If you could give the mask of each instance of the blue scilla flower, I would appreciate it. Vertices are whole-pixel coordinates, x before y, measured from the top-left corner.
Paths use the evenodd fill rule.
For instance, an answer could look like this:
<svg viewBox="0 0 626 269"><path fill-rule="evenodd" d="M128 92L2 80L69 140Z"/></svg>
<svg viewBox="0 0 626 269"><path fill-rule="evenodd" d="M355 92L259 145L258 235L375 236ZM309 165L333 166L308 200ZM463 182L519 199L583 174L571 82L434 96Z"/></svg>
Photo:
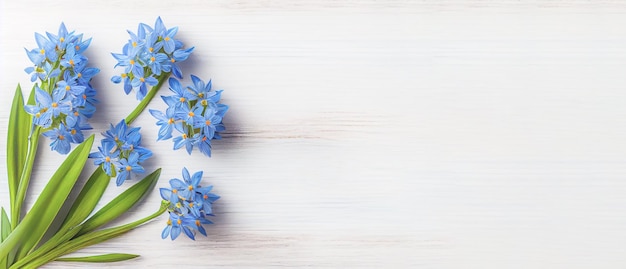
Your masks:
<svg viewBox="0 0 626 269"><path fill-rule="evenodd" d="M95 104L97 104L96 91L90 84L92 78L100 71L96 68L88 67L88 58L82 54L90 45L91 39L83 40L83 35L68 31L62 22L56 35L48 32L44 35L36 33L35 37L38 47L30 50L26 49L27 55L34 65L24 69L30 76L35 85L35 105L25 105L25 109L33 118L33 124L41 129L46 136L52 139L51 149L63 154L67 153L71 147L69 143L81 143L84 139L83 130L91 129L86 121L92 117L96 109Z"/></svg>
<svg viewBox="0 0 626 269"><path fill-rule="evenodd" d="M116 148L116 144L109 141L102 141L101 146L98 146L98 152L90 153L89 158L94 158L94 165L100 165L105 172L109 176L113 175L114 168L113 161L118 158L120 152Z"/></svg>
<svg viewBox="0 0 626 269"><path fill-rule="evenodd" d="M72 138L70 132L69 133L64 124L59 125L59 127L45 132L44 131L43 135L53 140L50 145L52 150L56 151L62 154L66 154L70 152L71 147L70 143L72 142Z"/></svg>
<svg viewBox="0 0 626 269"><path fill-rule="evenodd" d="M186 60L192 52L194 48L184 48L183 42L174 38L178 31L177 27L167 29L159 16L156 21L154 27L140 23L136 34L128 30L130 38L123 48L122 53L112 53L113 57L118 61L115 67L119 66L124 67L124 73L112 77L111 82L118 83L124 82L124 90L127 95L133 90L137 91L136 98L141 101L147 94L148 86L154 86L158 84L157 76L160 79L165 79L170 73L177 77L182 78L182 73L178 64L179 63ZM39 60L35 50L33 53L33 59Z"/></svg>
<svg viewBox="0 0 626 269"><path fill-rule="evenodd" d="M177 238L183 231L190 239L195 240L196 231L205 236L207 235L203 225L213 223L206 218L213 215L212 204L220 197L210 192L213 186L202 187L200 184L203 174L202 170L191 175L187 169L183 168L182 174L184 180L176 179L170 179L170 188L160 188L161 197L165 200L169 201L170 205L168 209L169 213L167 224L162 233L162 238L166 239L169 235L172 240Z"/></svg>
<svg viewBox="0 0 626 269"><path fill-rule="evenodd" d="M211 140L222 138L219 133L226 129L222 121L228 109L227 105L219 103L222 91L211 91L211 81L204 83L198 76L190 75L194 84L184 88L176 78L169 78L170 90L173 94L168 96L162 96L163 101L168 105L165 113L151 109L151 114L158 120L156 124L161 127L158 135L157 140L166 140L173 137L174 147L175 150L184 147L190 155L193 149L196 145L202 153L207 156L211 157ZM173 135L174 130L178 131L179 135Z"/></svg>
<svg viewBox="0 0 626 269"><path fill-rule="evenodd" d="M116 177L116 184L120 187L126 180L130 179L132 174L140 174L146 172L141 164L154 155L149 149L141 146L141 136L139 127L128 127L124 119L115 125L111 124L109 130L102 133L103 138L97 152L90 153L89 157L94 159L94 164L101 166L105 173L111 177Z"/></svg>

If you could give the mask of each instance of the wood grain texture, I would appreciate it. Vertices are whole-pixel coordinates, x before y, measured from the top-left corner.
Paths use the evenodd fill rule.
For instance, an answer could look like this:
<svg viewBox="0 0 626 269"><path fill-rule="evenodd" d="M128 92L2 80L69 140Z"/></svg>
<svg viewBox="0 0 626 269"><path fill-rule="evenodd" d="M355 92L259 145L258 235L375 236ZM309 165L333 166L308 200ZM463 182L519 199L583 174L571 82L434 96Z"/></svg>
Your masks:
<svg viewBox="0 0 626 269"><path fill-rule="evenodd" d="M205 171L204 184L213 184L221 198L215 205L216 214L207 239L170 241L159 239L165 218L148 224L119 239L81 251L85 254L121 252L141 254L141 259L92 267L266 268L271 267L360 268L626 268L626 153L626 77L626 3L619 1L254 1L104 1L88 3L61 0L48 2L24 1L0 1L1 37L0 141L5 141L10 98L17 83L31 85L22 69L30 63L22 48L35 46L32 32L55 31L60 21L94 39L86 56L103 71L94 79L101 102L93 122L96 134L128 114L136 102L108 79L117 72L109 52L119 52L127 37L126 29L134 30L139 22L152 22L159 14L168 26L179 26L179 38L196 48L192 58L182 66L184 73L213 79L213 86L224 90L223 101L232 107L224 121L228 129L211 159L171 149L171 141L157 142L155 121L146 113L138 119L147 145L158 154L147 164L148 170L164 167L160 186L167 186L167 179L178 176L182 167ZM41 146L29 206L62 159ZM157 191L121 221L136 219L156 209L160 199ZM83 264L51 263L46 268L79 267ZM0 142L0 163L6 163L6 144ZM6 188L1 188L0 204L8 205ZM107 199L123 191L112 184ZM164 104L155 99L150 108L164 108Z"/></svg>

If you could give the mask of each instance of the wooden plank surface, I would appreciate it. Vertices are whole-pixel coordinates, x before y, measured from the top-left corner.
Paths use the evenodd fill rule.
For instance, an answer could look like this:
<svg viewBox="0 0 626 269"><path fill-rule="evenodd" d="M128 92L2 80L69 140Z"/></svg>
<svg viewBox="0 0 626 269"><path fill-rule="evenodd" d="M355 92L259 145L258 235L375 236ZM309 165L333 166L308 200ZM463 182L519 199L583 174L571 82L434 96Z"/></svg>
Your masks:
<svg viewBox="0 0 626 269"><path fill-rule="evenodd" d="M193 242L184 238L173 242L159 239L165 220L164 216L119 239L86 249L80 253L128 252L143 256L128 262L89 267L265 268L270 267L364 268L626 268L626 105L626 3L621 1L331 1L104 1L89 3L61 0L57 1L0 1L1 38L0 163L6 163L6 132L10 98L17 83L32 85L22 69L30 64L22 48L36 46L32 32L55 31L60 22L94 39L87 53L91 63L103 71L93 80L101 102L92 124L97 134L126 115L137 102L109 80L116 72L110 52L119 52L127 37L126 29L135 30L139 22L152 23L159 14L168 27L178 26L180 39L196 48L190 61L183 64L183 73L213 79L214 86L224 90L223 101L232 107L224 121L228 129L222 141L215 143L213 158L171 150L171 141L157 142L155 120L146 113L138 119L146 145L157 153L146 169L164 168L159 187L167 186L167 179L178 176L182 167L205 171L204 184L211 184L222 198L215 204L216 216L207 237ZM43 145L39 153L29 205L62 159ZM156 209L160 199L157 191L121 221L136 219ZM46 268L82 267L82 264L51 263ZM7 188L0 188L0 205L8 206ZM106 199L124 190L111 184ZM1 184L6 184L6 167L0 166ZM149 107L165 108L158 98Z"/></svg>

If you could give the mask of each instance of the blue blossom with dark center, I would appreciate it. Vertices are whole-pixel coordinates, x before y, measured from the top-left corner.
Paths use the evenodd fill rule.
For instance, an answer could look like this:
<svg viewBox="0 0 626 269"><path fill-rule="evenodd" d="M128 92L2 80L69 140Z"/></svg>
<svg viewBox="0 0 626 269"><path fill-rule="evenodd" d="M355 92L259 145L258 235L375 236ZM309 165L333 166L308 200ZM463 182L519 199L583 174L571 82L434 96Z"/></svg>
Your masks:
<svg viewBox="0 0 626 269"><path fill-rule="evenodd" d="M212 205L220 196L210 193L212 186L201 187L200 183L203 174L201 170L191 175L187 169L183 167L183 180L175 179L169 180L170 188L160 188L161 197L165 200L169 201L170 205L168 209L169 213L167 224L162 233L162 239L170 236L172 240L176 239L181 232L184 232L190 239L195 240L195 234L198 232L206 237L207 234L203 224L213 224L206 218L213 215Z"/></svg>

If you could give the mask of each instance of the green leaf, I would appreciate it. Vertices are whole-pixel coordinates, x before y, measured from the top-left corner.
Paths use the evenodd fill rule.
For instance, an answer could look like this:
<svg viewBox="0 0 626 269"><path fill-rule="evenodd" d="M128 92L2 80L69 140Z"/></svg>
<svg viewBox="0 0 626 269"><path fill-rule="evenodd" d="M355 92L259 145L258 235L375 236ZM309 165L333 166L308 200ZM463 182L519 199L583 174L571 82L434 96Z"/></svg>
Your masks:
<svg viewBox="0 0 626 269"><path fill-rule="evenodd" d="M105 191L110 181L110 177L105 173L101 167L98 167L93 173L83 187L80 193L74 202L60 230L64 232L68 229L77 225L84 221L94 209Z"/></svg>
<svg viewBox="0 0 626 269"><path fill-rule="evenodd" d="M15 264L10 268L36 268L45 264L59 257L89 246L100 243L119 236L148 221L153 219L162 214L166 211L169 205L168 201L162 201L161 206L156 212L144 218L124 225L91 232L71 240L35 259L30 259L28 255L24 261L28 262L24 266Z"/></svg>
<svg viewBox="0 0 626 269"><path fill-rule="evenodd" d="M113 220L129 210L134 205L150 192L156 184L160 175L161 170L160 168L155 171L119 195L92 216L82 225L82 229L78 235L82 235L91 231Z"/></svg>
<svg viewBox="0 0 626 269"><path fill-rule="evenodd" d="M11 226L10 221L8 217L4 208L1 209L0 223L1 227L0 228L0 242L2 242L7 238L11 231Z"/></svg>
<svg viewBox="0 0 626 269"><path fill-rule="evenodd" d="M28 138L31 126L31 117L24 109L23 93L19 84L18 85L13 100L8 123L7 146L7 169L8 175L9 195L11 204L11 208L13 208L15 203L20 179L26 160L26 156L28 149ZM18 220L13 219L13 222L17 222Z"/></svg>
<svg viewBox="0 0 626 269"><path fill-rule="evenodd" d="M68 196L81 172L93 144L94 136L92 135L72 151L50 179L30 211L26 215L23 220L9 236L5 241L0 244L0 257L5 257L13 249L17 249L18 259L26 255L33 247L37 245L55 218Z"/></svg>
<svg viewBox="0 0 626 269"><path fill-rule="evenodd" d="M135 254L115 253L99 255L94 256L78 257L69 257L59 258L55 261L74 262L92 262L96 263L115 262L129 260L140 256Z"/></svg>

